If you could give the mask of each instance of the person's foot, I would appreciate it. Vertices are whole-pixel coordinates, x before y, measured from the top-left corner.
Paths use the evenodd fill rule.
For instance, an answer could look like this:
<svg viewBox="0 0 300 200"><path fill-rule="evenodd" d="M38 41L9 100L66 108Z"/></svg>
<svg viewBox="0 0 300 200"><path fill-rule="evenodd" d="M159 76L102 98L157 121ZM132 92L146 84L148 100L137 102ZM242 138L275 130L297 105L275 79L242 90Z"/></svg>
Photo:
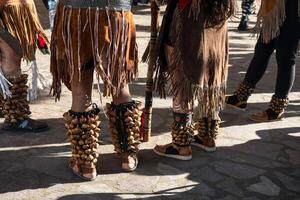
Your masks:
<svg viewBox="0 0 300 200"><path fill-rule="evenodd" d="M238 86L233 95L226 96L226 97L225 101L227 105L239 110L245 110L245 109L247 106L247 102L249 97L250 97L254 90L254 86L251 85L245 81L242 81Z"/></svg>
<svg viewBox="0 0 300 200"><path fill-rule="evenodd" d="M109 130L111 134L112 138L112 142L114 146L115 150L121 157L121 166L124 171L129 172L133 171L137 168L138 164L138 156L139 146L141 138L141 133L140 129L141 123L141 118L142 112L140 106L140 102L134 101L129 101L131 102L122 103L118 105L113 104L107 104L107 114L109 118Z"/></svg>
<svg viewBox="0 0 300 200"><path fill-rule="evenodd" d="M226 97L225 101L227 105L234 108L238 110L242 110L244 111L246 109L247 105L247 101L240 101L237 96L238 95L229 95L231 96L226 96Z"/></svg>
<svg viewBox="0 0 300 200"><path fill-rule="evenodd" d="M94 165L79 164L79 163L75 158L71 158L69 162L69 166L72 170L73 173L77 176L84 180L91 181L96 179L97 175L96 166Z"/></svg>
<svg viewBox="0 0 300 200"><path fill-rule="evenodd" d="M168 143L170 144L162 145L156 145L154 149L153 150L155 153L161 156L163 156L177 159L182 160L191 160L192 158L192 151L190 146L186 146L182 147L178 146L173 143Z"/></svg>
<svg viewBox="0 0 300 200"><path fill-rule="evenodd" d="M285 109L287 107L289 100L286 96L286 98L278 98L273 95L268 109L262 112L252 114L250 117L250 120L257 122L268 122L282 120L284 115Z"/></svg>
<svg viewBox="0 0 300 200"><path fill-rule="evenodd" d="M194 141L190 144L192 145L200 148L208 152L212 152L216 151L216 147L215 140L212 138L208 136L204 136L202 137L198 135L195 135L194 137Z"/></svg>
<svg viewBox="0 0 300 200"><path fill-rule="evenodd" d="M14 123L8 122L4 122L3 129L9 131L17 130L20 131L36 132L40 132L44 131L48 129L48 126L46 122L43 122L38 120L34 120L30 118L29 118L22 121L15 121Z"/></svg>
<svg viewBox="0 0 300 200"><path fill-rule="evenodd" d="M247 31L249 29L247 17L243 16L241 19L240 24L239 22L238 30L241 31Z"/></svg>
<svg viewBox="0 0 300 200"><path fill-rule="evenodd" d="M277 113L273 110L269 108L269 109L266 110L262 112L254 113L249 117L249 119L255 122L269 122L282 120L284 116L284 112L277 114L279 113Z"/></svg>
<svg viewBox="0 0 300 200"><path fill-rule="evenodd" d="M133 171L137 168L138 164L138 159L137 154L133 153L129 154L127 153L123 155L122 156L122 169L125 171L129 172Z"/></svg>

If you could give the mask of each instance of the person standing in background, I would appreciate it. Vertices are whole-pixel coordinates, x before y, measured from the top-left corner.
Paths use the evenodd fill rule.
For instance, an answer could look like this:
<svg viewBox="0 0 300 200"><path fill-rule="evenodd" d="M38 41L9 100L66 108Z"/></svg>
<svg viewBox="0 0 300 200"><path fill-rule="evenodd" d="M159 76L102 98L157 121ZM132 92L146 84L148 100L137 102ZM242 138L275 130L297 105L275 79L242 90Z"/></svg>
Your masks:
<svg viewBox="0 0 300 200"><path fill-rule="evenodd" d="M5 119L3 129L8 130L18 130L38 132L45 130L48 126L46 123L34 120L30 118L29 102L27 100L28 88L27 83L29 77L21 72L21 58L29 62L35 62L35 53L37 48L40 48L43 52L47 53L49 44L46 36L39 21L33 0L18 0L14 1L6 0L2 0L0 3L0 53L1 57L0 74L0 111Z"/></svg>
<svg viewBox="0 0 300 200"><path fill-rule="evenodd" d="M258 16L258 20L257 27L260 31L260 35L257 41L254 51L254 55L251 61L244 79L238 86L233 95L227 96L226 101L227 105L242 110L246 108L248 99L253 92L257 83L258 83L263 76L268 66L269 61L272 54L276 49L277 75L275 89L275 93L272 97L268 108L264 111L252 114L249 119L258 122L268 122L283 119L285 109L287 106L289 101L288 97L294 83L296 66L296 56L298 48L300 35L300 0L262 0L261 7Z"/></svg>
<svg viewBox="0 0 300 200"><path fill-rule="evenodd" d="M250 16L253 12L253 11L255 0L242 0L241 9L242 7L242 15L238 28L238 30L243 31L245 31L249 29L249 24L248 26L249 18L249 14Z"/></svg>

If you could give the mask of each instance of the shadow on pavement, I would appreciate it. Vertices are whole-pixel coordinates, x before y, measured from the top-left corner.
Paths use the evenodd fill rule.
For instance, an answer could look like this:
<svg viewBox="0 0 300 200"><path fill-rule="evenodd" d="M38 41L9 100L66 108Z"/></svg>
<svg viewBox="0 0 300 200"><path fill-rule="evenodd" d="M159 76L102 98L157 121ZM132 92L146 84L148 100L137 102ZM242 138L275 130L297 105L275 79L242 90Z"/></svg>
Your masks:
<svg viewBox="0 0 300 200"><path fill-rule="evenodd" d="M300 154L300 138L292 135L300 132L300 127L260 130L256 132L260 139L255 139L248 142L226 147L219 147L216 153L207 153L193 147L193 159L189 161L176 161L172 159L160 157L153 153L151 149L141 149L140 154L140 161L139 168L128 176L121 179L110 180L117 182L114 187L119 187L119 182L127 187L128 195L142 196L147 195L168 196L174 198L182 198L187 199L191 198L196 194L203 199L230 196L234 199L256 196L262 199L273 199L249 190L249 186L261 182L261 177L265 177L281 188L278 199L291 199L300 194L299 183L299 176L296 172L300 166L299 158ZM47 188L57 184L78 183L83 182L73 175L67 167L67 160L69 156L69 146L66 142L62 119L53 119L48 122L53 127L58 126L50 132L39 134L20 135L9 133L3 133L0 145L0 193L19 191L29 189ZM102 153L98 167L99 175L96 181L101 183L101 175L122 175L118 156L113 153ZM111 199L127 194L123 192L109 193L109 192L90 194L76 194L63 196L59 200L78 199ZM151 192L138 192L137 187L154 187ZM104 143L109 143L110 138L105 131L104 127ZM147 185L147 181L153 181L158 183ZM157 199L157 197L148 197L140 199ZM180 183L185 176L187 183ZM100 151L105 148L105 144L100 146ZM153 140L157 140L154 134ZM38 145L51 144L43 146Z"/></svg>
<svg viewBox="0 0 300 200"><path fill-rule="evenodd" d="M158 176L166 179L165 184L158 183L152 192L136 192L132 191L124 192L80 194L75 194L63 196L58 200L78 200L85 199L90 200L103 199L167 199L172 198L187 199L191 199L197 195L197 199L215 199L214 197L230 199L240 199L247 197L254 199L296 199L300 193L300 189L296 186L300 183L299 174L299 163L295 163L288 153L299 149L299 145L300 139L291 135L300 132L300 127L293 127L292 128L265 130L256 131L260 138L242 144L234 145L230 147L219 147L216 153L206 153L198 149L194 148L193 159L190 161L176 161L172 159L159 157L150 150L142 150L139 168L134 172L132 177L143 179L149 176L154 178ZM253 191L250 188L266 179L274 184L272 191L267 189L262 185L261 187L270 193L267 196ZM137 190L133 187L139 186L134 183L136 179L128 177L123 181L128 181L128 188L132 185L132 190ZM174 184L179 178L186 177L188 183L184 185ZM103 174L109 174L109 171L103 170ZM299 150L296 155L300 156ZM275 191L278 186L279 192ZM98 178L101 180L101 174Z"/></svg>

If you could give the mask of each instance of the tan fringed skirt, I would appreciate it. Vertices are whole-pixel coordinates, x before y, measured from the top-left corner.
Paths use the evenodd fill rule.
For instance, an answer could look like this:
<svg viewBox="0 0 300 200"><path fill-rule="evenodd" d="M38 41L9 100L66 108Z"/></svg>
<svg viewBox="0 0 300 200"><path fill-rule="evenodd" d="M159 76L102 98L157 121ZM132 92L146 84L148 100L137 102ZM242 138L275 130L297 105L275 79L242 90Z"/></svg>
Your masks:
<svg viewBox="0 0 300 200"><path fill-rule="evenodd" d="M93 65L104 83L104 96L114 95L118 94L122 85L130 82L137 76L138 70L137 66L138 62L135 28L132 12L128 11L119 11L103 10L95 8L74 8L67 6L60 2L57 9L55 20L54 29L52 34L51 61L51 72L53 76L53 80L52 91L54 96L59 100L61 89L61 83L63 83L71 90L71 83L75 75L79 74L79 82L83 71Z"/></svg>
<svg viewBox="0 0 300 200"><path fill-rule="evenodd" d="M36 10L33 0L0 0L0 13L2 21L4 27L11 36L18 40L22 49L23 54L23 58L28 61L33 61L35 58L35 53L37 46L37 34L44 38L45 41L47 41L47 38L39 21Z"/></svg>

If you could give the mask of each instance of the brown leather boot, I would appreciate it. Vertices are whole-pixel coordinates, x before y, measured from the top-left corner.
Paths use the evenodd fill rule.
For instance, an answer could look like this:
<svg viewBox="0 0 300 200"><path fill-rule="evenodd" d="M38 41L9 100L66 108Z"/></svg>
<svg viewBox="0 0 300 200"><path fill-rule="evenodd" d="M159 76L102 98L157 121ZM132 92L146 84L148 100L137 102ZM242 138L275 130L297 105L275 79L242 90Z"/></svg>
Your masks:
<svg viewBox="0 0 300 200"><path fill-rule="evenodd" d="M192 118L192 114L188 114L178 113L173 112L174 120L174 121L171 134L172 134L172 143L171 143L164 145L158 145L153 149L155 153L161 156L163 156L177 159L182 160L188 160L192 159L192 151L190 145L193 139L194 129L194 128L191 122Z"/></svg>
<svg viewBox="0 0 300 200"><path fill-rule="evenodd" d="M216 147L215 140L219 131L219 128L220 120L214 120L207 118L203 118L199 120L196 126L196 128L198 132L198 134L194 136L194 141L193 139L192 145L199 147L204 150L210 152L212 152L216 150Z"/></svg>

